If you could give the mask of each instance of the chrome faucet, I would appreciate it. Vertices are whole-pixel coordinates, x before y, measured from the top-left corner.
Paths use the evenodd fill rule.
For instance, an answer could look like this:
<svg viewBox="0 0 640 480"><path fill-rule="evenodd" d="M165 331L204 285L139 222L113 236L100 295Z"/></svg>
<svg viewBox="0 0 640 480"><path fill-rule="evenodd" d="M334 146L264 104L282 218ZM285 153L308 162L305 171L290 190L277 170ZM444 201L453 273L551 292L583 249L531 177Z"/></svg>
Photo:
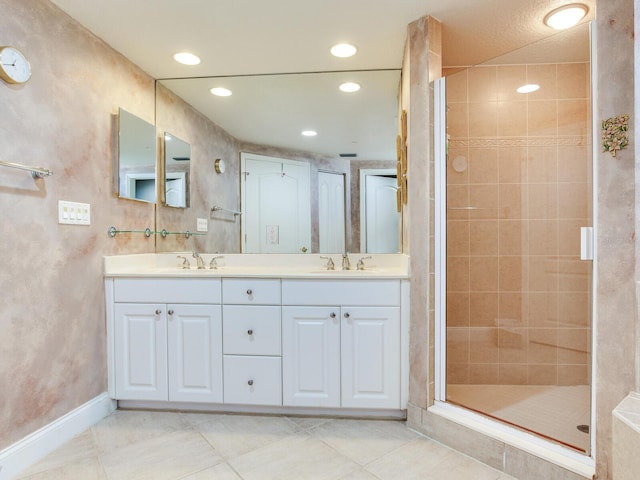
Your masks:
<svg viewBox="0 0 640 480"><path fill-rule="evenodd" d="M342 270L350 270L351 268L348 251L342 255Z"/></svg>
<svg viewBox="0 0 640 480"><path fill-rule="evenodd" d="M213 256L211 260L209 265L209 269L213 269L216 270L218 267L217 263L217 259L224 258L224 256Z"/></svg>
<svg viewBox="0 0 640 480"><path fill-rule="evenodd" d="M190 269L190 264L187 258L183 256L178 255L177 258L179 258L183 260L181 267L183 269Z"/></svg>
<svg viewBox="0 0 640 480"><path fill-rule="evenodd" d="M364 256L359 259L357 263L357 270L365 270L366 267L364 263L364 260L370 259L373 257L369 256Z"/></svg>
<svg viewBox="0 0 640 480"><path fill-rule="evenodd" d="M321 254L320 258L323 259L327 259L326 270L335 270L335 266L334 262L332 258L328 256L322 256Z"/></svg>
<svg viewBox="0 0 640 480"><path fill-rule="evenodd" d="M193 258L196 258L197 264L197 268L200 269L205 269L205 267L204 262L202 258L197 252L193 252L193 255L192 253Z"/></svg>

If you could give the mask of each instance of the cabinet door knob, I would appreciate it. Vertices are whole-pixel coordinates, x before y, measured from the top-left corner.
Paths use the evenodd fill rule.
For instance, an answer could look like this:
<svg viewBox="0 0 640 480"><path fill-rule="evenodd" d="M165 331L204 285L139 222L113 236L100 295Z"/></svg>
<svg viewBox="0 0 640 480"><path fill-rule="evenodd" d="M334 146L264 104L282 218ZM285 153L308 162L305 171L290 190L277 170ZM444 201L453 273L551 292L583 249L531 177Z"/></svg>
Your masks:
<svg viewBox="0 0 640 480"><path fill-rule="evenodd" d="M159 309L156 309L155 312L156 315L159 315L163 312Z"/></svg>
<svg viewBox="0 0 640 480"><path fill-rule="evenodd" d="M347 312L345 312L344 315L344 317L348 319L349 317L350 319L350 314Z"/></svg>
<svg viewBox="0 0 640 480"><path fill-rule="evenodd" d="M253 330L251 329L250 328L247 332L248 335L253 335Z"/></svg>
<svg viewBox="0 0 640 480"><path fill-rule="evenodd" d="M247 382L249 386L252 386L254 382L253 380L250 380Z"/></svg>
<svg viewBox="0 0 640 480"><path fill-rule="evenodd" d="M333 311L330 315L330 318L336 318L336 315Z"/></svg>
<svg viewBox="0 0 640 480"><path fill-rule="evenodd" d="M173 315L174 314L174 310L170 309L169 311L168 309L168 314L171 315Z"/></svg>
<svg viewBox="0 0 640 480"><path fill-rule="evenodd" d="M253 293L251 289L249 289L246 291L247 295L252 295L252 293Z"/></svg>

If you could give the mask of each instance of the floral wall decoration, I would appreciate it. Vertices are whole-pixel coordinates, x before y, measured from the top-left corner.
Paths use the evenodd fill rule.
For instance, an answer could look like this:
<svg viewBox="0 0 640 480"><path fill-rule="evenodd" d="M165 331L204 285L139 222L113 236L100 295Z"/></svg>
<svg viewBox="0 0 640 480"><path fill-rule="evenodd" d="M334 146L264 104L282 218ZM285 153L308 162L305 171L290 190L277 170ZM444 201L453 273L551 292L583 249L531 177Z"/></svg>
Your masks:
<svg viewBox="0 0 640 480"><path fill-rule="evenodd" d="M610 152L613 157L616 157L616 151L626 148L629 142L629 135L628 131L629 127L629 114L624 114L616 117L612 117L607 119L602 122L602 137L604 152Z"/></svg>

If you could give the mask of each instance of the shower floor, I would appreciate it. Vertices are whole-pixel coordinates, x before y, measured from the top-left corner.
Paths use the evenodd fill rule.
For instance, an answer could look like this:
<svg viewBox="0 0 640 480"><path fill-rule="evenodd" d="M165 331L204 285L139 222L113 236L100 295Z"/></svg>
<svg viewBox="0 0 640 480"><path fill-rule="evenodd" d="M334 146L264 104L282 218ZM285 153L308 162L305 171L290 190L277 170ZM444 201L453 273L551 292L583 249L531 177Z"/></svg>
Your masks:
<svg viewBox="0 0 640 480"><path fill-rule="evenodd" d="M536 433L582 452L588 453L590 449L590 435L577 429L577 425L590 425L590 389L589 385L571 386L478 385L464 385L448 384L447 389L447 401L464 407Z"/></svg>

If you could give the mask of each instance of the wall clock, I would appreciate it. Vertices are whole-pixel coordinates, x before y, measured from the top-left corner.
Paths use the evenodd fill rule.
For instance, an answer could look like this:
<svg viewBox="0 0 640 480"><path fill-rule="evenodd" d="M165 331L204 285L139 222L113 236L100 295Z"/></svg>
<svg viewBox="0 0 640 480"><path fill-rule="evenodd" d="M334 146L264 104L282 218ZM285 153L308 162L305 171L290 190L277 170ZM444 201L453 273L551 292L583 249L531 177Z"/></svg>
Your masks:
<svg viewBox="0 0 640 480"><path fill-rule="evenodd" d="M0 78L1 78L8 83L15 84L22 84L27 82L31 75L31 67L27 59L19 50L14 47L8 46L0 46Z"/></svg>

